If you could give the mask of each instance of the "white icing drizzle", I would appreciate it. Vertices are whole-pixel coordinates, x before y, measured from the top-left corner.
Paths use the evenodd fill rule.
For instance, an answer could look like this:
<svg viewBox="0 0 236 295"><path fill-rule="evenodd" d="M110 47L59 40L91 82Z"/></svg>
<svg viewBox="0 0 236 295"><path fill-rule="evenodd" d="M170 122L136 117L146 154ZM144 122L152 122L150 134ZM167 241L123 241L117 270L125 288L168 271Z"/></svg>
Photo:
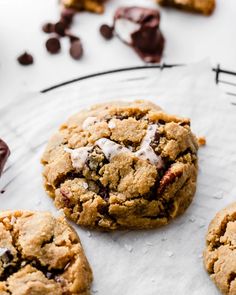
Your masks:
<svg viewBox="0 0 236 295"><path fill-rule="evenodd" d="M148 126L145 137L143 139L140 146L140 149L134 153L137 157L144 159L149 160L151 164L157 165L161 160L162 159L158 156L156 154L153 149L150 145L155 135L157 129L157 125L156 125L153 124Z"/></svg>
<svg viewBox="0 0 236 295"><path fill-rule="evenodd" d="M102 138L96 141L96 144L100 147L104 154L107 159L109 160L116 155L123 153L127 153L135 155L135 156L145 160L149 160L150 163L158 166L162 164L162 160L160 156L156 155L156 154L150 145L155 135L158 126L153 124L148 126L146 133L141 143L140 148L138 151L134 152L127 148L110 140L106 138Z"/></svg>
<svg viewBox="0 0 236 295"><path fill-rule="evenodd" d="M72 164L75 169L80 170L82 169L87 159L88 155L88 154L92 149L94 147L79 147L81 148L73 149L65 148L64 150L69 153L70 153Z"/></svg>
<svg viewBox="0 0 236 295"><path fill-rule="evenodd" d="M155 135L158 126L153 124L148 126L146 133L141 143L140 148L137 152L132 152L132 149L123 146L109 139L105 138L101 138L96 141L96 145L101 149L105 156L108 160L112 159L116 155L124 153L133 154L133 155L142 159L147 160L152 164L158 166L156 167L162 166L162 161L161 157L156 154L150 145ZM82 147L75 149L64 148L66 152L70 153L72 164L75 169L81 170L85 164L89 153L93 149L93 145L92 147ZM89 118L95 118L94 116Z"/></svg>
<svg viewBox="0 0 236 295"><path fill-rule="evenodd" d="M116 155L123 153L131 153L131 151L129 149L106 138L102 138L98 140L97 139L96 143L100 148L104 154L107 159L109 160Z"/></svg>
<svg viewBox="0 0 236 295"><path fill-rule="evenodd" d="M87 118L83 121L82 127L84 131L85 130L86 130L92 125L99 121L97 117L89 117Z"/></svg>

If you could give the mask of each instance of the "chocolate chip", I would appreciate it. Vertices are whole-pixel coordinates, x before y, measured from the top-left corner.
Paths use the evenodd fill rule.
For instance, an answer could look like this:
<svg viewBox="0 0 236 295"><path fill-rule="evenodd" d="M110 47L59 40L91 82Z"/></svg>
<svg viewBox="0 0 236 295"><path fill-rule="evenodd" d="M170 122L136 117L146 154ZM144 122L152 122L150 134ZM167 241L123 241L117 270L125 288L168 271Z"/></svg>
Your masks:
<svg viewBox="0 0 236 295"><path fill-rule="evenodd" d="M75 41L81 40L80 39L80 38L76 36L71 34L72 33L66 32L66 36L69 38L71 43Z"/></svg>
<svg viewBox="0 0 236 295"><path fill-rule="evenodd" d="M160 133L157 131L156 130L154 137L154 142L157 143L159 142L160 138Z"/></svg>
<svg viewBox="0 0 236 295"><path fill-rule="evenodd" d="M65 36L65 31L67 26L66 25L66 24L60 21L56 23L54 28L55 32L56 33L61 36Z"/></svg>
<svg viewBox="0 0 236 295"><path fill-rule="evenodd" d="M1 190L0 192L1 194L5 193L5 190Z"/></svg>
<svg viewBox="0 0 236 295"><path fill-rule="evenodd" d="M73 20L73 18L76 12L74 9L66 8L64 8L61 13L61 22L63 22L67 27L70 26Z"/></svg>
<svg viewBox="0 0 236 295"><path fill-rule="evenodd" d="M32 55L26 52L24 53L17 58L18 62L22 65L26 66L27 65L33 64L33 59Z"/></svg>
<svg viewBox="0 0 236 295"><path fill-rule="evenodd" d="M43 32L47 33L51 33L54 32L54 25L51 23L45 23L42 27Z"/></svg>
<svg viewBox="0 0 236 295"><path fill-rule="evenodd" d="M108 188L104 187L101 187L99 193L99 194L104 200L108 201L109 199L109 192Z"/></svg>
<svg viewBox="0 0 236 295"><path fill-rule="evenodd" d="M105 24L103 24L102 26L101 24L100 31L101 35L106 39L108 40L112 38L113 36L113 28Z"/></svg>
<svg viewBox="0 0 236 295"><path fill-rule="evenodd" d="M50 38L46 41L46 48L51 54L55 54L59 52L61 48L60 42L58 38L54 37Z"/></svg>
<svg viewBox="0 0 236 295"><path fill-rule="evenodd" d="M72 58L77 60L80 59L83 53L83 50L82 45L80 41L81 40L77 40L71 43L70 51L69 51Z"/></svg>
<svg viewBox="0 0 236 295"><path fill-rule="evenodd" d="M4 141L0 139L0 177L1 175L7 160L10 154L10 151L8 146Z"/></svg>

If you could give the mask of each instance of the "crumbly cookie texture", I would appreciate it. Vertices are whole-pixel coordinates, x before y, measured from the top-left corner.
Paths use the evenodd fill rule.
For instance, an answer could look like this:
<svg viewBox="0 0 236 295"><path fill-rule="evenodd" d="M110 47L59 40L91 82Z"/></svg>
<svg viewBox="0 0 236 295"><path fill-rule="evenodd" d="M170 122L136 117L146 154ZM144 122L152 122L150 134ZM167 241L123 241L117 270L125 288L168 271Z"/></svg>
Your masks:
<svg viewBox="0 0 236 295"><path fill-rule="evenodd" d="M211 15L215 8L215 0L157 0L157 1L160 5L167 6L173 6L182 9L190 11L197 12L207 15Z"/></svg>
<svg viewBox="0 0 236 295"><path fill-rule="evenodd" d="M195 193L197 173L197 154L198 144L196 138L191 132L189 120L166 114L158 106L146 101L137 101L133 102L115 102L97 105L87 111L83 111L71 117L50 140L42 158L44 169L43 173L46 192L52 197L57 208L63 209L66 216L81 225L94 228L106 229L129 228L152 228L166 224L170 220L183 212L189 206Z"/></svg>
<svg viewBox="0 0 236 295"><path fill-rule="evenodd" d="M206 240L206 248L204 251L204 261L205 267L209 274L211 278L223 294L228 295L236 295L236 203L233 203L224 209L218 212L215 217L212 221L209 226L207 235Z"/></svg>
<svg viewBox="0 0 236 295"><path fill-rule="evenodd" d="M84 253L78 237L74 230L69 226L64 217L53 217L50 213L46 212L9 211L0 213L0 295L33 295L31 294L39 295L90 295L89 291L92 278L92 273L89 265Z"/></svg>
<svg viewBox="0 0 236 295"><path fill-rule="evenodd" d="M62 4L66 7L71 8L73 8L79 11L83 11L84 10L96 13L100 13L99 14L104 12L104 4L105 0L62 0Z"/></svg>

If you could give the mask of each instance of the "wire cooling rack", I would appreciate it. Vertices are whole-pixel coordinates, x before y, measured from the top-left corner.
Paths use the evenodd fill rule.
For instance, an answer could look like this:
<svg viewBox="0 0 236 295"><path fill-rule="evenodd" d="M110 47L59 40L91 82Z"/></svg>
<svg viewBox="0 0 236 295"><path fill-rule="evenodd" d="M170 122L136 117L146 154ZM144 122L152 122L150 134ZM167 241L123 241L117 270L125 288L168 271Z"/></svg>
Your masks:
<svg viewBox="0 0 236 295"><path fill-rule="evenodd" d="M70 84L89 79L105 75L108 75L122 72L135 71L135 70L154 69L164 70L165 69L180 66L184 66L180 64L166 64L164 63L160 65L148 65L132 67L122 68L106 71L96 73L84 76L79 77L74 79L63 82L41 90L41 93L46 93L53 90ZM212 69L215 73L215 81L219 86L219 87L223 89L228 97L229 97L230 101L231 104L236 106L236 72L230 71L221 67L219 63L217 66Z"/></svg>

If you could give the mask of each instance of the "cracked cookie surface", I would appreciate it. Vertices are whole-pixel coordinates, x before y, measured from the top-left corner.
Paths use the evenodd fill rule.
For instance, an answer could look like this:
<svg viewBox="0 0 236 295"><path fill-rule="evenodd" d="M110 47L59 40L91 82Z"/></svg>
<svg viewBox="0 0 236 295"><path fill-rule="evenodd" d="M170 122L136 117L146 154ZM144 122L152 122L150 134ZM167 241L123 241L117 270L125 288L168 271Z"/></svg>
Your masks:
<svg viewBox="0 0 236 295"><path fill-rule="evenodd" d="M144 101L137 101L133 102L115 102L96 105L89 110L80 112L69 119L50 140L42 158L44 169L43 173L46 192L52 197L57 208L63 209L66 216L80 225L107 230L121 228L153 228L165 224L178 215L185 211L191 202L196 189L197 167L197 152L198 146L196 138L191 132L189 120L166 114L157 106L150 102Z"/></svg>
<svg viewBox="0 0 236 295"><path fill-rule="evenodd" d="M9 211L0 213L0 294L3 295L67 295L90 295L89 291L92 278L92 272L83 251L79 238L73 229L69 226L64 217L53 217L49 212Z"/></svg>
<svg viewBox="0 0 236 295"><path fill-rule="evenodd" d="M209 274L211 278L223 294L228 295L236 295L236 203L233 203L224 209L218 212L212 221L209 226L207 235L206 240L207 245L204 251L204 261L205 267Z"/></svg>

